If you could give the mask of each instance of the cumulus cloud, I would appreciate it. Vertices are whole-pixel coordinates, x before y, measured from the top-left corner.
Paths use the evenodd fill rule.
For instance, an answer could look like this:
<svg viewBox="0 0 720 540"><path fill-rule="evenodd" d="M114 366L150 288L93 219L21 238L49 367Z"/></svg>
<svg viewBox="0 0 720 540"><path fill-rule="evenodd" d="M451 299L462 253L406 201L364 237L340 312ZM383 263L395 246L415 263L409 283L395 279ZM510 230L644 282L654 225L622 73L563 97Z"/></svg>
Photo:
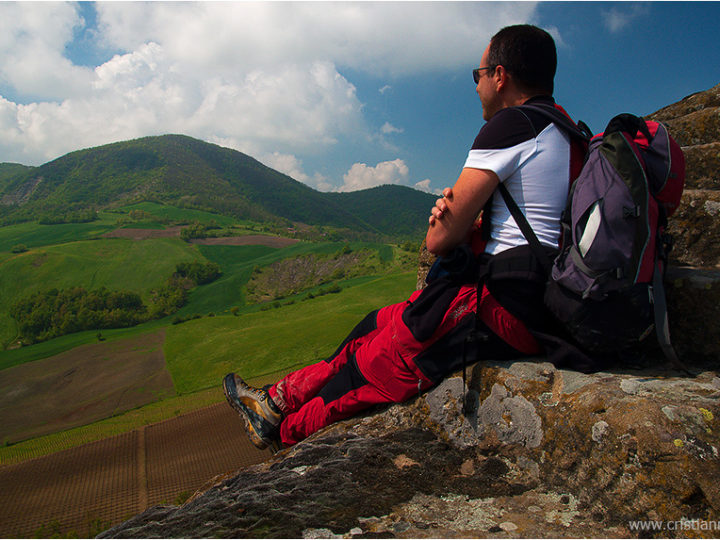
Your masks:
<svg viewBox="0 0 720 540"><path fill-rule="evenodd" d="M286 65L269 72L258 69L231 80L218 77L201 80L188 76L171 61L163 47L156 43L147 43L131 53L117 56L95 69L91 82L92 91L81 97L72 97L59 102L48 101L23 105L4 100L0 122L0 151L5 155L17 156L15 160L38 164L75 149L143 136L165 133L182 133L255 155L280 147L298 150L332 145L343 133L362 133L366 130L354 86L341 76L332 64L318 61L307 65ZM303 90L288 93L287 86Z"/></svg>
<svg viewBox="0 0 720 540"><path fill-rule="evenodd" d="M73 150L136 137L179 132L258 156L318 154L343 142L368 141L387 150L387 143L372 130L354 84L341 73L361 72L390 81L378 91L390 91L392 81L405 75L453 69L475 63L483 43L500 25L526 21L536 9L533 3L418 3L134 2L96 2L97 26L89 29L78 3L22 3L0 2L0 161L15 161L37 165ZM66 46L87 30L99 48L118 54L96 67L78 66L68 59ZM304 182L328 187L327 178L282 164ZM383 172L372 166L365 172L364 183L378 182ZM383 134L398 133L402 129L387 123L380 129ZM346 180L346 187L362 180L357 169ZM403 179L402 168L395 166L393 180Z"/></svg>
<svg viewBox="0 0 720 540"><path fill-rule="evenodd" d="M406 184L410 170L402 159L395 159L395 160L378 163L374 168L364 163L355 163L347 173L343 177L344 182L342 187L338 191L345 192L371 188L382 185L393 184Z"/></svg>
<svg viewBox="0 0 720 540"><path fill-rule="evenodd" d="M430 193L434 193L433 192L430 187L431 181L430 179L425 179L425 180L418 182L417 181L414 185L415 189L416 189Z"/></svg>
<svg viewBox="0 0 720 540"><path fill-rule="evenodd" d="M0 81L13 87L17 93L25 95L29 99L55 99L70 95L82 94L87 88L93 70L73 65L64 55L64 45L72 39L74 29L85 23L72 5L57 3L25 3L3 2L0 8Z"/></svg>
<svg viewBox="0 0 720 540"><path fill-rule="evenodd" d="M312 177L304 172L302 160L291 154L282 154L278 152L274 153L257 158L266 165L312 187L321 191L332 191L334 186L328 182L327 178L319 173L315 173Z"/></svg>
<svg viewBox="0 0 720 540"><path fill-rule="evenodd" d="M303 62L323 60L362 71L393 76L463 66L477 61L479 43L490 37L500 25L527 21L535 9L534 3L464 3L343 2L335 3L286 2L130 3L102 2L98 6L104 36L113 45L133 50L150 39L163 44L173 56L185 58L200 69L253 68L287 62Z"/></svg>

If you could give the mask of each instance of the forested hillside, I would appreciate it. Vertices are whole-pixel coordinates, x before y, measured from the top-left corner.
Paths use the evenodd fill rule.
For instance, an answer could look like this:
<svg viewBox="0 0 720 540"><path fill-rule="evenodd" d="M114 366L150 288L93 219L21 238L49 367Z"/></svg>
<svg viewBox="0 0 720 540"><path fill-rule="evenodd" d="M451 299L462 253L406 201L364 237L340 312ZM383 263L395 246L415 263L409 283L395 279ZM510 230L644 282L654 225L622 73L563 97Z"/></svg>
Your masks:
<svg viewBox="0 0 720 540"><path fill-rule="evenodd" d="M72 221L84 211L105 209L143 201L152 201L183 207L200 209L244 219L293 226L300 224L338 228L355 235L396 237L421 234L425 226L425 218L434 196L405 187L389 186L345 194L321 193L279 172L240 152L181 135L166 135L144 138L73 152L38 167L27 167L15 164L0 164L0 222L5 224L44 219L51 222Z"/></svg>

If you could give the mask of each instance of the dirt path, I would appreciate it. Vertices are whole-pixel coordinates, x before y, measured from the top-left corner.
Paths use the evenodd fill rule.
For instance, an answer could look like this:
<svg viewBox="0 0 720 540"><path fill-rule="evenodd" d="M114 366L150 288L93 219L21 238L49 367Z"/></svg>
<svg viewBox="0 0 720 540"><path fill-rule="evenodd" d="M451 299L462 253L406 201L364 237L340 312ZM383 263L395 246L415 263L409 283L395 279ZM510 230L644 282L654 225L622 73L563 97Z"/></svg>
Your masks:
<svg viewBox="0 0 720 540"><path fill-rule="evenodd" d="M266 235L245 235L241 236L193 239L190 242L194 244L205 245L225 245L230 246L261 245L271 247L280 248L290 246L300 241L296 239ZM154 238L160 238L179 237L183 226L177 226L164 229L151 229L127 228L117 229L103 234L103 237L112 238L127 238L135 240L142 240Z"/></svg>
<svg viewBox="0 0 720 540"><path fill-rule="evenodd" d="M123 228L110 231L102 235L103 237L112 238L129 238L135 240L142 240L152 238L160 238L179 237L183 226L177 226L175 227L169 227L165 229L152 229L130 228Z"/></svg>
<svg viewBox="0 0 720 540"><path fill-rule="evenodd" d="M250 245L261 245L271 247L280 248L289 246L299 242L299 240L290 238L262 235L247 235L245 236L212 238L200 239L193 239L190 243L205 245L229 245L233 246Z"/></svg>
<svg viewBox="0 0 720 540"><path fill-rule="evenodd" d="M240 417L225 403L219 403L172 419L147 426L131 432L18 464L0 467L0 538L29 537L38 535L46 537L73 531L81 538L97 534L96 523L101 521L105 527L117 524L141 512L147 507L163 503L173 505L180 494L185 498L210 482L215 477L267 459L271 452L258 450L248 442Z"/></svg>

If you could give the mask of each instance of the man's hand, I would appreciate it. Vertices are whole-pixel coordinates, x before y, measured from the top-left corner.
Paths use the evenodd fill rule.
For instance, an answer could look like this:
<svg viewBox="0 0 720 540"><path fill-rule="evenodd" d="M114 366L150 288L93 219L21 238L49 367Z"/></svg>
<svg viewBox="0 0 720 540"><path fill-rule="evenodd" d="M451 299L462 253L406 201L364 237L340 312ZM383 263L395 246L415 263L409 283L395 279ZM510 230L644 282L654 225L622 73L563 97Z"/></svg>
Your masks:
<svg viewBox="0 0 720 540"><path fill-rule="evenodd" d="M435 221L441 219L445 214L448 210L447 201L452 199L453 195L452 188L446 187L442 193L444 198L437 199L434 207L432 208L430 217L429 218L429 223L431 226L434 225Z"/></svg>
<svg viewBox="0 0 720 540"><path fill-rule="evenodd" d="M437 201L431 212L426 240L426 246L429 252L443 256L459 244L466 241L469 233L478 214L499 183L499 178L493 171L464 167L453 189L447 188L442 192L446 197Z"/></svg>

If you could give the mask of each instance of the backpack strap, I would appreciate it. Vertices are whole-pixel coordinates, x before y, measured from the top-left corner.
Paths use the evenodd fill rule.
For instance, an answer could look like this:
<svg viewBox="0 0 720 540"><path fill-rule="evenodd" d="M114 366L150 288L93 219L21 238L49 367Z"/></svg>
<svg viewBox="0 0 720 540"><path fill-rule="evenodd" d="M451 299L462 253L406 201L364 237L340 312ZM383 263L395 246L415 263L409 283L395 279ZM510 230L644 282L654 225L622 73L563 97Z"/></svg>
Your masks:
<svg viewBox="0 0 720 540"><path fill-rule="evenodd" d="M656 336L660 347L665 356L675 367L689 376L695 376L687 368L683 362L679 359L670 341L667 305L664 288L663 279L663 265L659 256L656 260L653 276L653 307L654 311Z"/></svg>
<svg viewBox="0 0 720 540"><path fill-rule="evenodd" d="M569 135L580 139L587 143L593 137L592 133L590 129L584 122L580 121L576 124L569 117L554 106L545 105L537 103L531 103L518 106L521 109L528 109L537 112L557 125L565 130Z"/></svg>
<svg viewBox="0 0 720 540"><path fill-rule="evenodd" d="M528 242L534 254L542 266L545 272L549 277L552 267L552 262L537 237L522 211L513 198L504 183L500 182L498 188L502 196L505 203L519 228Z"/></svg>

